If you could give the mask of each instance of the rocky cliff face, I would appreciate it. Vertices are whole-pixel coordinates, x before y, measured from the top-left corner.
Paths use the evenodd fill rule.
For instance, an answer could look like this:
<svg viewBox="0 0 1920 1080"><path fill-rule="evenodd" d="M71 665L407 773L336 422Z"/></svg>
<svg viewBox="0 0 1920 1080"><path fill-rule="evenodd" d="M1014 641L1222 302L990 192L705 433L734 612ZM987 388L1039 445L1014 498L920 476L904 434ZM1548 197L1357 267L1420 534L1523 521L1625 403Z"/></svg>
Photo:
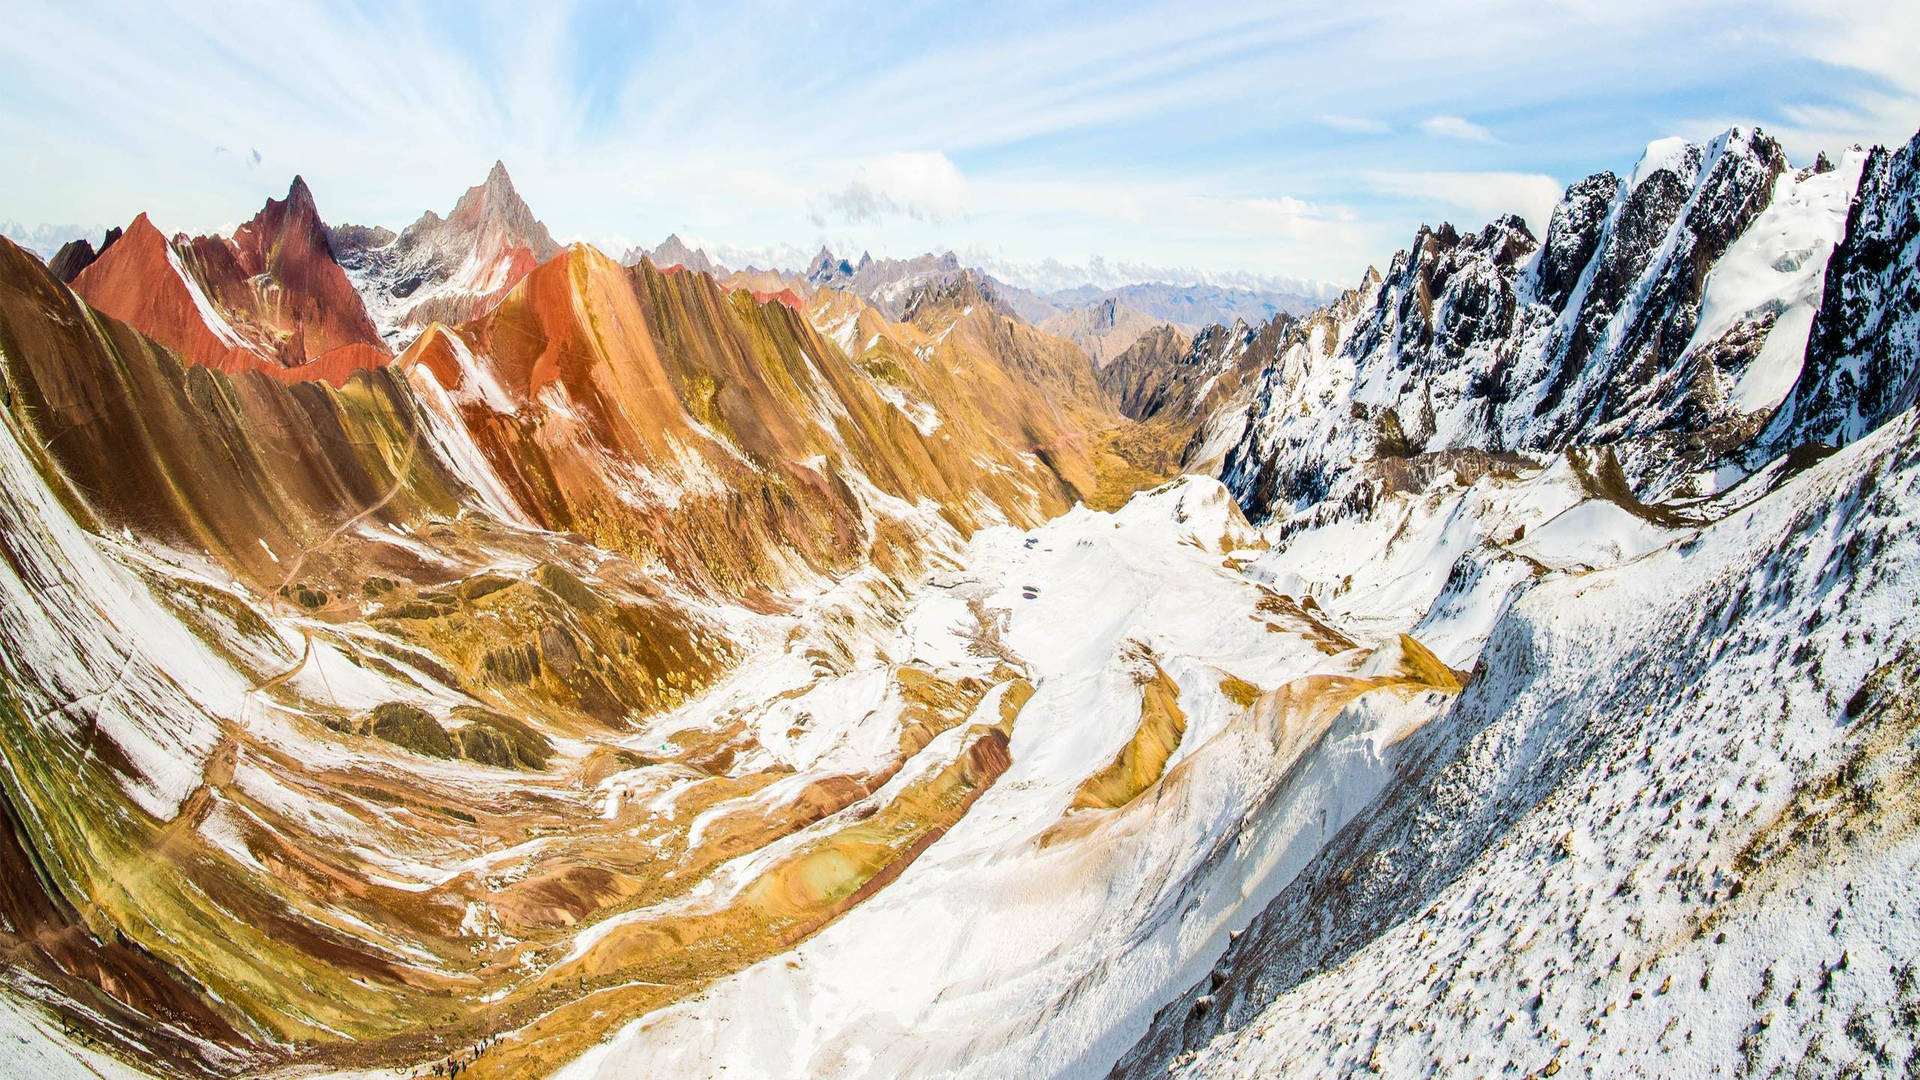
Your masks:
<svg viewBox="0 0 1920 1080"><path fill-rule="evenodd" d="M1826 263L1824 295L1808 341L1805 362L1790 393L1765 434L1762 451L1779 452L1810 442L1844 446L1913 404L1920 389L1920 261L1920 135L1896 151L1877 147L1868 154L1847 217L1845 238Z"/></svg>
<svg viewBox="0 0 1920 1080"><path fill-rule="evenodd" d="M1849 154L1840 164L1790 171L1777 143L1760 132L1735 129L1706 145L1656 142L1624 180L1603 172L1570 186L1541 239L1519 218L1503 217L1475 233L1423 228L1378 282L1334 305L1324 341L1338 343L1326 357L1271 367L1228 465L1250 511L1265 514L1318 501L1358 462L1449 449L1536 452L1598 442L1613 445L1630 484L1647 495L1696 495L1711 487L1709 472L1758 432L1796 377L1827 257L1842 235L1861 157ZM1307 382L1316 385L1314 401L1299 396Z"/></svg>
<svg viewBox="0 0 1920 1080"><path fill-rule="evenodd" d="M49 270L62 282L70 284L109 247L123 235L123 229L116 227L107 231L98 250L86 238L78 238L63 245L48 263Z"/></svg>
<svg viewBox="0 0 1920 1080"><path fill-rule="evenodd" d="M1109 362L1098 368L1099 383L1115 400L1124 414L1136 420L1147 419L1163 411L1178 368L1188 357L1191 340L1171 325L1162 324L1147 330Z"/></svg>
<svg viewBox="0 0 1920 1080"><path fill-rule="evenodd" d="M503 164L497 161L484 182L465 191L446 218L429 211L396 236L386 230L347 225L331 232L331 239L338 259L363 297L383 339L396 348L405 346L432 322L460 323L486 312L538 264L556 257L562 250L515 189Z"/></svg>
<svg viewBox="0 0 1920 1080"><path fill-rule="evenodd" d="M255 293L253 303L266 319L286 328L281 348L284 357L307 361L351 344L382 349L382 343L362 303L333 254L328 233L312 194L302 178L295 177L284 200L269 200L259 214L236 230L229 247L239 270Z"/></svg>

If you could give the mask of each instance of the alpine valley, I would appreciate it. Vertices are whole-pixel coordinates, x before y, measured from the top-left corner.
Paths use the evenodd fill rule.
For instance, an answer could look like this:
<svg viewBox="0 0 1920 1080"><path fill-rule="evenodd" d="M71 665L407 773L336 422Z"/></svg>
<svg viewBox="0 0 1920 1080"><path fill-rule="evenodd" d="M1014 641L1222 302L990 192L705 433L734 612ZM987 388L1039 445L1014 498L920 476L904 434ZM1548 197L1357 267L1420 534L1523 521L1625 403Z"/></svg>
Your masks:
<svg viewBox="0 0 1920 1080"><path fill-rule="evenodd" d="M1330 299L1209 286L1025 291L949 254L732 268L679 238L620 254L556 242L504 168L399 231L330 220L301 178L228 234L171 234L148 216L49 253L0 244L0 1074L64 1077L1047 1077L1920 1075L1920 141L1795 160L1766 132L1739 126L1701 144L1674 139L1568 187L1549 218L1419 226L1401 252Z"/></svg>

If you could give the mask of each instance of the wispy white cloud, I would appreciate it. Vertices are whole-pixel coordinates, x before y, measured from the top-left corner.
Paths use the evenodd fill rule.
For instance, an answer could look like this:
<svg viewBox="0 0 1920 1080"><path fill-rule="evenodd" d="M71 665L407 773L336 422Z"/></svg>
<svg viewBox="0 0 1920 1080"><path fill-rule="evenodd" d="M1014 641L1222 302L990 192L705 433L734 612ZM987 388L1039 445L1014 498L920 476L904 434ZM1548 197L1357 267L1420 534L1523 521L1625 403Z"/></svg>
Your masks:
<svg viewBox="0 0 1920 1080"><path fill-rule="evenodd" d="M401 225L428 207L442 210L497 157L560 237L699 235L737 250L869 248L877 254L979 249L1016 262L1152 266L1346 280L1406 241L1413 213L1538 213L1544 178L1628 166L1645 142L1705 117L1768 125L1799 155L1857 140L1905 139L1920 122L1920 14L1868 0L1692 0L1523 5L1483 0L1439 0L1413 8L1383 0L1317 0L1193 9L1153 0L1123 1L1097 17L992 0L982 10L824 0L792 8L663 2L634 11L581 2L463 9L458 15L408 5L287 7L268 13L234 0L100 0L83 11L48 0L12 0L0 46L0 214L27 222L122 221L145 209L169 227L203 229L241 220L300 171L330 218ZM1380 176L1452 177L1417 194ZM89 57L87 78L72 77L73 55Z"/></svg>
<svg viewBox="0 0 1920 1080"><path fill-rule="evenodd" d="M1314 120L1319 125L1333 130L1352 134L1381 135L1392 133L1392 126L1383 121L1376 119L1335 114L1322 114Z"/></svg>
<svg viewBox="0 0 1920 1080"><path fill-rule="evenodd" d="M1486 143L1492 143L1498 141L1487 128L1458 116L1446 115L1434 115L1422 121L1419 126L1422 132L1435 137Z"/></svg>

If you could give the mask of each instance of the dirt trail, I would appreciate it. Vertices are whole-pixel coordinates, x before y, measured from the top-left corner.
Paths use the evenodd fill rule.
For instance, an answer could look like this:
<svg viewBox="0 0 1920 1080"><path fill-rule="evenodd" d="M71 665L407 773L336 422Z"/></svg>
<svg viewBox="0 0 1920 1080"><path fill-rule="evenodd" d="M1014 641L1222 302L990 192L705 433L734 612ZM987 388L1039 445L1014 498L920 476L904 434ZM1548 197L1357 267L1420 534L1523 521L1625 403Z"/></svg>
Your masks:
<svg viewBox="0 0 1920 1080"><path fill-rule="evenodd" d="M212 811L216 789L231 782L238 760L241 741L248 737L244 727L247 707L254 695L281 687L297 675L313 657L313 639L310 632L302 628L303 650L291 667L258 681L244 694L237 720L223 722L221 738L203 767L201 784L187 796L174 818L165 824L155 838L156 850L169 850L184 832L196 831ZM417 423L412 429L406 452L395 474L394 482L380 498L340 523L318 541L302 549L282 578L281 588L292 585L307 557L391 502L403 488L419 449L420 435Z"/></svg>
<svg viewBox="0 0 1920 1080"><path fill-rule="evenodd" d="M308 557L329 544L347 531L384 507L396 497L405 486L407 478L417 456L420 443L420 428L416 419L411 429L410 438L405 455L395 472L394 482L379 499L340 523L318 541L304 547L289 566L280 584L280 588L288 588L293 584Z"/></svg>

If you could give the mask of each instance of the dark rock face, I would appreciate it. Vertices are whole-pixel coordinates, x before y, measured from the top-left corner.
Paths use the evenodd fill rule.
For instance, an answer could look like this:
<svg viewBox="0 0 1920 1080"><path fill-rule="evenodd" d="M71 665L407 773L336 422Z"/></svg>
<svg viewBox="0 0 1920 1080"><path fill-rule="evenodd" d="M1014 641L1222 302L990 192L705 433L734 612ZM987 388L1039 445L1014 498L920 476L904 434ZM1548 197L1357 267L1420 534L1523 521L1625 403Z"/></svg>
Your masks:
<svg viewBox="0 0 1920 1080"><path fill-rule="evenodd" d="M329 246L336 256L344 262L349 255L358 256L371 249L383 247L394 242L398 235L385 227L345 224L327 227L327 237Z"/></svg>
<svg viewBox="0 0 1920 1080"><path fill-rule="evenodd" d="M64 244L48 264L48 268L61 282L69 284L88 266L97 259L98 254L88 240L81 238Z"/></svg>
<svg viewBox="0 0 1920 1080"><path fill-rule="evenodd" d="M1656 170L1628 195L1560 357L1559 380L1550 386L1535 414L1544 415L1571 396L1571 405L1543 433L1542 445L1556 447L1579 437L1582 426L1630 422L1649 407L1663 414L1687 392L1675 368L1696 327L1705 279L1714 264L1770 203L1775 179L1786 169L1786 156L1775 141L1756 133L1750 140L1733 137L1708 148L1690 147L1677 166L1705 174L1691 186L1673 167ZM1608 352L1596 370L1590 368L1596 352ZM1664 427L1657 418L1646 428ZM1608 335L1615 344L1603 350Z"/></svg>
<svg viewBox="0 0 1920 1080"><path fill-rule="evenodd" d="M1579 444L1614 444L1634 485L1664 491L1723 459L1761 423L1728 389L1762 351L1779 310L1761 311L1705 342L1696 340L1709 273L1770 205L1788 162L1778 143L1758 131L1734 129L1707 145L1656 143L1628 179L1600 172L1571 185L1550 219L1543 244L1519 217L1503 216L1476 233L1423 226L1376 286L1365 288L1337 352L1312 359L1319 372L1274 373L1252 405L1242 441L1228 456L1228 481L1250 516L1323 499L1354 466L1374 458L1446 450L1552 452ZM1889 254L1859 256L1885 266Z"/></svg>
<svg viewBox="0 0 1920 1080"><path fill-rule="evenodd" d="M1538 296L1541 301L1555 308L1562 307L1574 289L1599 244L1620 179L1613 173L1605 171L1588 177L1569 187L1561 203L1552 214L1538 272Z"/></svg>
<svg viewBox="0 0 1920 1080"><path fill-rule="evenodd" d="M1875 147L1867 160L1849 215L1846 237L1827 264L1824 299L1810 334L1805 363L1796 384L1761 441L1764 450L1777 454L1812 441L1838 446L1857 438L1912 404L1920 390L1920 134L1896 152Z"/></svg>
<svg viewBox="0 0 1920 1080"><path fill-rule="evenodd" d="M96 250L88 240L81 238L71 241L64 245L48 263L48 268L62 283L71 284L89 266L108 250L123 234L123 230L117 226L107 231L100 247Z"/></svg>

